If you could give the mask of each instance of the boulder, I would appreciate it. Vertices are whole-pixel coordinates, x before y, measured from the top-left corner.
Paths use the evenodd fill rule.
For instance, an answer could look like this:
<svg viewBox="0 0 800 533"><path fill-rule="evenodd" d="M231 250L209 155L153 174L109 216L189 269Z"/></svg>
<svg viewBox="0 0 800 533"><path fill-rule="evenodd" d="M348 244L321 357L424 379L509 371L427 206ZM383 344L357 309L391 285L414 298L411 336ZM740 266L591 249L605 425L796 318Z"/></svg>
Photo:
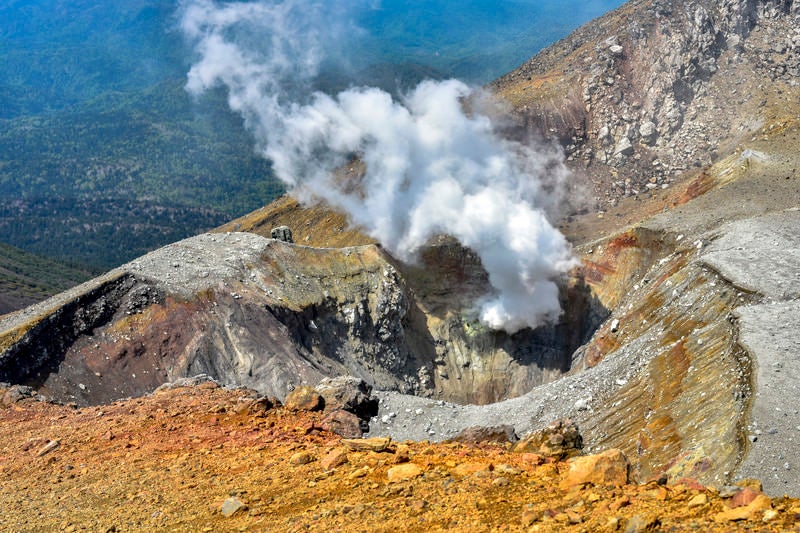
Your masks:
<svg viewBox="0 0 800 533"><path fill-rule="evenodd" d="M623 452L617 449L609 449L599 454L579 457L570 460L567 474L560 484L563 489L569 489L578 485L589 484L597 486L622 486L628 482L629 468L629 462Z"/></svg>
<svg viewBox="0 0 800 533"><path fill-rule="evenodd" d="M333 378L325 378L314 388L324 398L326 411L343 410L351 412L363 419L368 419L376 415L378 411L378 400L371 397L372 387L360 378L349 376L340 376Z"/></svg>
<svg viewBox="0 0 800 533"><path fill-rule="evenodd" d="M264 417L269 410L277 406L275 398L263 397L257 398L249 398L241 400L234 408L234 413L241 415L245 415L257 417Z"/></svg>
<svg viewBox="0 0 800 533"><path fill-rule="evenodd" d="M272 238L283 242L294 243L291 229L287 226L280 226L272 229L270 234Z"/></svg>
<svg viewBox="0 0 800 533"><path fill-rule="evenodd" d="M363 434L364 426L364 422L351 412L340 409L338 409L329 413L321 422L321 427L327 431L331 432L346 438L360 438Z"/></svg>
<svg viewBox="0 0 800 533"><path fill-rule="evenodd" d="M300 386L291 391L286 397L283 405L288 409L296 411L302 410L311 411L319 411L323 409L325 404L324 399L313 387L307 386Z"/></svg>
<svg viewBox="0 0 800 533"><path fill-rule="evenodd" d="M375 453L386 451L391 443L391 438L387 437L373 437L375 438L363 439L344 439L340 442L348 448L355 451L366 451L377 452Z"/></svg>

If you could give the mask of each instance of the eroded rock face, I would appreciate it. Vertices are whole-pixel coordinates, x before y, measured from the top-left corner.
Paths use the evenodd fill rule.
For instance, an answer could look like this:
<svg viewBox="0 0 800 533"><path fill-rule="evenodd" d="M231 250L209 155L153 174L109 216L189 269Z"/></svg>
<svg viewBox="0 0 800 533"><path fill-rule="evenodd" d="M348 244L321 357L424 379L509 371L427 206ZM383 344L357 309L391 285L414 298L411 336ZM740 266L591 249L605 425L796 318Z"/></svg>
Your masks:
<svg viewBox="0 0 800 533"><path fill-rule="evenodd" d="M589 296L585 287L567 288L564 304L575 304L566 318L573 322L510 335L486 330L472 317L474 300L488 290L486 275L475 256L453 242L431 248L427 262L417 268L397 264L375 245L335 249L300 246L247 233L201 235L148 254L104 276L46 302L5 318L0 325L0 380L34 385L41 394L65 401L97 403L145 393L165 382L204 373L226 384L247 386L281 399L294 386L313 385L328 377L349 375L366 386L468 402L485 403L526 392L530 387L558 378L571 367L570 353L590 335L599 318L583 320ZM346 407L358 398L341 398L342 409L362 409L361 405ZM370 418L373 408L358 415Z"/></svg>
<svg viewBox="0 0 800 533"><path fill-rule="evenodd" d="M282 398L292 385L315 384L328 375L355 374L383 387L416 390L416 370L420 365L405 338L404 322L409 304L399 275L376 246L333 250L301 247L248 234L201 235L159 250L59 297L4 319L0 372L4 381L34 384L41 393L64 400L95 403L146 392L163 383L184 376L207 374L225 383L249 386Z"/></svg>
<svg viewBox="0 0 800 533"><path fill-rule="evenodd" d="M798 1L747 0L655 0L629 3L577 31L492 84L496 92L513 104L521 129L557 133L575 170L589 169L597 203L602 207L614 206L618 200L669 187L683 176L722 158L739 137L755 132L770 115L770 98L764 84L775 84L792 94L786 101L797 100L797 79L800 75L800 36L797 25Z"/></svg>

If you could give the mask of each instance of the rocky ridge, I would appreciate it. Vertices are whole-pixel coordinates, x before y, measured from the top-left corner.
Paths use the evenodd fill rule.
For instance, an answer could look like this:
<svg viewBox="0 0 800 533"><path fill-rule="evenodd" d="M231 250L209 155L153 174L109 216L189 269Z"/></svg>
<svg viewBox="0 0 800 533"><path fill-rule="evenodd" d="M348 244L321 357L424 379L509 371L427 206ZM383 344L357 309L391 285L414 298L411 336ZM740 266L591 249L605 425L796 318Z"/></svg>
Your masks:
<svg viewBox="0 0 800 533"><path fill-rule="evenodd" d="M800 31L797 1L744 1L636 0L582 28L491 85L492 89L509 101L521 129L560 137L573 168L590 179L600 209L615 205L621 198L638 196L663 189L719 160L778 116L793 116L790 110L800 94Z"/></svg>

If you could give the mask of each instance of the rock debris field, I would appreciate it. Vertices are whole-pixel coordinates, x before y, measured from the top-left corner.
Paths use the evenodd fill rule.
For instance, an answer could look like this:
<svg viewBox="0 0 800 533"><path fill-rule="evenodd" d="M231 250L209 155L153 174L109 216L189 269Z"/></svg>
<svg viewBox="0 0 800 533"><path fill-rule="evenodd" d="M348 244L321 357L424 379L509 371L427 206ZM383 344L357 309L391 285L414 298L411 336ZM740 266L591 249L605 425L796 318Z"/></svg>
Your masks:
<svg viewBox="0 0 800 533"><path fill-rule="evenodd" d="M322 413L275 406L249 389L226 389L210 380L163 387L151 395L100 406L79 408L40 401L18 388L3 389L0 411L0 471L5 482L0 486L0 530L11 532L34 531L436 531L452 530L469 531L779 531L796 530L795 522L800 515L800 499L766 497L755 479L713 490L687 478L666 484L663 478L636 485L629 482L627 458L617 450L575 457L564 432L516 442L480 442L480 431L460 442L398 442L387 438L345 439L321 429Z"/></svg>

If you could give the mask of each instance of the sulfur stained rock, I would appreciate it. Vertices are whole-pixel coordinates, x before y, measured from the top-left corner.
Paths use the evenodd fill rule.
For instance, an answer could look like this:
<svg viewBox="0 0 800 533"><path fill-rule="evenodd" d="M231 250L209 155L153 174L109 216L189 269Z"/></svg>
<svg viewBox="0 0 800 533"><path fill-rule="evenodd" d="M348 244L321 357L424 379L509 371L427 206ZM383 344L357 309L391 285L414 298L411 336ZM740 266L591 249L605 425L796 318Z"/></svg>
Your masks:
<svg viewBox="0 0 800 533"><path fill-rule="evenodd" d="M752 501L749 505L726 510L714 515L714 521L722 523L746 520L763 519L764 512L772 509L771 499L765 495L761 494Z"/></svg>
<svg viewBox="0 0 800 533"><path fill-rule="evenodd" d="M391 442L391 438L385 437L373 437L375 438L363 439L342 439L341 443L353 451L363 451L382 452L388 449Z"/></svg>
<svg viewBox="0 0 800 533"><path fill-rule="evenodd" d="M236 406L242 393L230 389L174 390L95 409L78 409L41 402L30 402L0 411L0 446L8 460L0 462L7 483L0 484L4 529L17 532L29 529L32 515L44 531L61 531L77 521L73 510L80 505L85 522L151 524L150 529L164 528L153 520L154 511L162 509L165 501L182 502L169 512L171 523L208 531L277 530L308 525L315 530L359 531L378 523L382 529L396 531L448 530L453 531L498 531L534 528L544 531L624 531L626 526L640 522L631 517L657 517L662 531L693 530L714 533L745 529L732 521L716 522L711 518L725 508L725 500L715 491L701 491L709 503L689 509L686 503L698 492L681 485L670 487L673 496L661 502L648 495L662 486L628 484L621 488L597 487L587 490L579 486L559 491L558 482L572 465L555 460L536 466L502 446L472 446L410 441L395 446L387 440L343 439L363 446L355 452L327 431L307 432L301 430L321 420L322 413L271 409L261 418L209 414L214 406ZM750 530L791 531L800 504L797 499L783 498L772 509L750 512ZM54 482L66 490L79 481L83 490L71 492L71 505L40 505L52 498ZM56 431L63 440L58 452L39 459L31 456L49 441L39 436ZM402 453L415 462L397 466L393 460ZM46 470L16 467L32 461L41 462ZM224 517L221 506L227 496L232 514ZM221 483L236 490L220 497ZM108 499L107 494L119 494L128 504L119 506L119 498ZM452 470L463 464L466 476L455 475ZM112 427L117 439L103 438ZM30 497L18 497L21 486ZM300 466L318 455L319 461ZM140 443L134 447L123 447L126 442ZM383 449L391 453L375 453L370 449ZM335 467L346 455L350 461ZM492 475L485 470L496 464ZM216 424L207 421L217 415Z"/></svg>
<svg viewBox="0 0 800 533"><path fill-rule="evenodd" d="M342 448L338 448L329 452L320 462L320 464L324 470L330 470L348 462L348 459L346 450Z"/></svg>
<svg viewBox="0 0 800 533"><path fill-rule="evenodd" d="M532 505L526 505L522 512L521 521L522 527L529 527L541 518L541 513L535 509Z"/></svg>
<svg viewBox="0 0 800 533"><path fill-rule="evenodd" d="M314 461L314 456L310 453L306 451L302 451L294 454L289 458L289 463L296 465L304 465Z"/></svg>
<svg viewBox="0 0 800 533"><path fill-rule="evenodd" d="M687 507L690 509L698 507L703 507L708 504L708 498L706 494L702 493L696 495L689 500Z"/></svg>
<svg viewBox="0 0 800 533"><path fill-rule="evenodd" d="M739 491L731 498L730 505L734 508L747 506L760 496L762 493L753 489L748 487L744 487Z"/></svg>
<svg viewBox="0 0 800 533"><path fill-rule="evenodd" d="M318 411L324 409L324 399L313 387L307 386L300 386L291 391L286 397L284 404L285 408L296 411L302 410L309 411Z"/></svg>
<svg viewBox="0 0 800 533"><path fill-rule="evenodd" d="M628 482L629 464L624 454L619 449L611 449L596 455L592 455L575 458L569 461L569 471L561 483L562 488L567 489L584 484L591 484L597 486L622 486Z"/></svg>
<svg viewBox="0 0 800 533"><path fill-rule="evenodd" d="M561 459L578 455L583 446L583 440L577 425L570 419L554 421L543 430L534 432L518 442L512 447L512 451L523 453L534 453L557 459Z"/></svg>
<svg viewBox="0 0 800 533"><path fill-rule="evenodd" d="M387 472L387 477L389 482L392 483L400 482L414 479L422 474L422 469L414 463L407 463L399 465L390 468Z"/></svg>

